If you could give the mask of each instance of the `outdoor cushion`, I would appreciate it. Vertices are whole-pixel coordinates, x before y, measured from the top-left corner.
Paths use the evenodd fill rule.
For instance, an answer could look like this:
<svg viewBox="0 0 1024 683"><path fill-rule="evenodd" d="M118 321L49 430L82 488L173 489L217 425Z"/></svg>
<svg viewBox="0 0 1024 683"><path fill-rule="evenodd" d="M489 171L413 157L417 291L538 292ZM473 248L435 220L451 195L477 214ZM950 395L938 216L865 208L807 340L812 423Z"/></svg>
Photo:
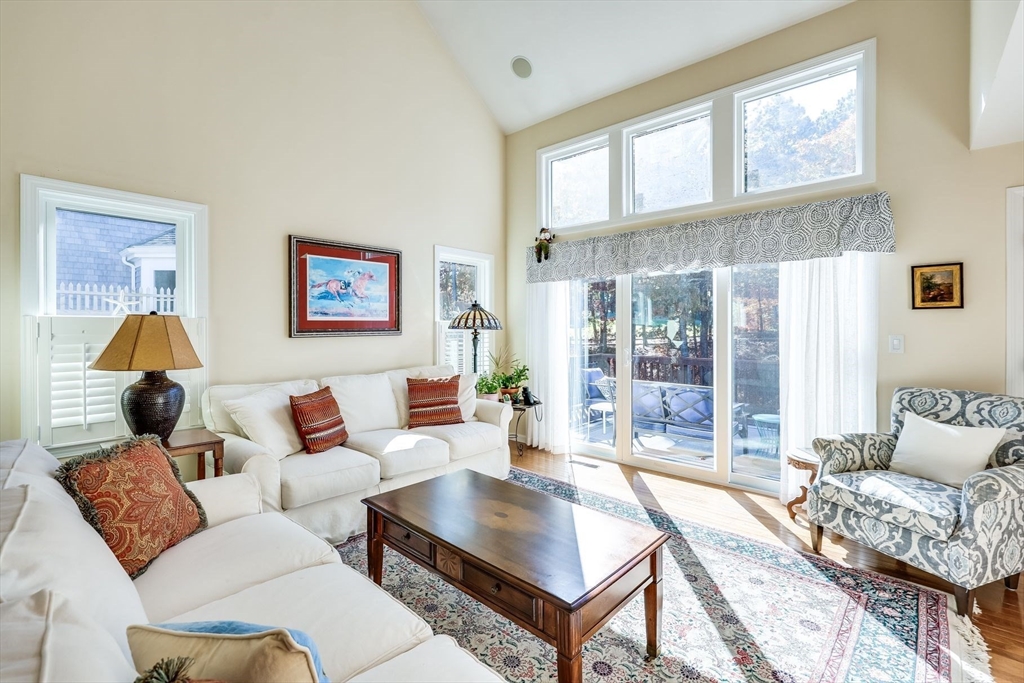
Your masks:
<svg viewBox="0 0 1024 683"><path fill-rule="evenodd" d="M270 512L240 518L211 528L166 551L152 563L148 571L134 582L146 614L127 623L163 622L178 614L241 591L274 578L311 566L340 562L340 557L332 546L279 513ZM263 622L293 626L285 622L263 619ZM201 581L195 573L201 569Z"/></svg>
<svg viewBox="0 0 1024 683"><path fill-rule="evenodd" d="M280 462L282 506L287 510L348 493L365 490L379 483L381 468L376 459L348 447L352 437L344 446L337 446L316 454L299 453L284 459Z"/></svg>
<svg viewBox="0 0 1024 683"><path fill-rule="evenodd" d="M958 524L961 499L961 489L915 477L885 470L864 470L826 475L820 481L819 491L821 498L885 522L940 540L947 540Z"/></svg>
<svg viewBox="0 0 1024 683"><path fill-rule="evenodd" d="M662 391L660 386L648 382L634 381L632 403L633 429L660 432L665 432L665 412Z"/></svg>
<svg viewBox="0 0 1024 683"><path fill-rule="evenodd" d="M227 619L284 625L304 632L318 644L325 673L330 681L345 681L357 674L408 650L431 637L430 627L410 610L363 575L342 563L304 569L282 576L174 617L175 622L205 621Z"/></svg>
<svg viewBox="0 0 1024 683"><path fill-rule="evenodd" d="M713 429L714 419L713 396L711 388L699 389L689 387L664 387L667 419L671 422L681 426L700 426L707 430Z"/></svg>
<svg viewBox="0 0 1024 683"><path fill-rule="evenodd" d="M479 421L461 424L421 427L410 431L413 433L428 436L446 442L449 450L449 457L453 461L472 456L501 447L507 442L498 426L485 422Z"/></svg>
<svg viewBox="0 0 1024 683"><path fill-rule="evenodd" d="M346 445L372 457L380 463L380 478L387 479L404 474L447 464L449 460L449 447L444 441L434 438L420 430L383 429L351 435Z"/></svg>

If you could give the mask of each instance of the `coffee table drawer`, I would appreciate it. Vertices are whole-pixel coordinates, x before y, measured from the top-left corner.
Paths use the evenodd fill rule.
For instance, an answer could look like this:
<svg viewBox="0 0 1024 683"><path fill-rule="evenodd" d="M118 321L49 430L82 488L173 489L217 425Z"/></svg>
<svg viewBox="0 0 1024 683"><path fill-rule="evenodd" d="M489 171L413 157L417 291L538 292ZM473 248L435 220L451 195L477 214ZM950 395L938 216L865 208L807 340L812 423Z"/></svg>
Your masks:
<svg viewBox="0 0 1024 683"><path fill-rule="evenodd" d="M469 563L464 561L463 566L462 582L479 593L503 604L514 614L528 621L533 624L537 624L537 599L515 587L495 577L489 573Z"/></svg>
<svg viewBox="0 0 1024 683"><path fill-rule="evenodd" d="M425 538L401 525L384 518L383 523L383 535L391 542L428 561L432 561L431 550L432 544Z"/></svg>

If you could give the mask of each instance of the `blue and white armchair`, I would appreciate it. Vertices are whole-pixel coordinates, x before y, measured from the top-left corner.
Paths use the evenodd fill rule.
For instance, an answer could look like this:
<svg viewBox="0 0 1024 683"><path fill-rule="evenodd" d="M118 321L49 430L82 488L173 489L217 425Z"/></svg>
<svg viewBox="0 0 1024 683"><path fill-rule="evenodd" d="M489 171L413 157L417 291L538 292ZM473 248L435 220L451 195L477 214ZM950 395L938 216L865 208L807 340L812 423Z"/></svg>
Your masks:
<svg viewBox="0 0 1024 683"><path fill-rule="evenodd" d="M807 506L814 550L820 552L823 527L898 559L954 583L958 615L970 615L973 610L975 588L1003 578L1008 589L1016 589L1024 564L1024 398L976 392L920 388L898 388L892 399L892 434L848 434L814 439L813 446L822 461L818 477L808 491ZM969 476L961 489L888 470L907 410L934 421L962 426L1007 428L1006 435L990 459L988 470Z"/></svg>

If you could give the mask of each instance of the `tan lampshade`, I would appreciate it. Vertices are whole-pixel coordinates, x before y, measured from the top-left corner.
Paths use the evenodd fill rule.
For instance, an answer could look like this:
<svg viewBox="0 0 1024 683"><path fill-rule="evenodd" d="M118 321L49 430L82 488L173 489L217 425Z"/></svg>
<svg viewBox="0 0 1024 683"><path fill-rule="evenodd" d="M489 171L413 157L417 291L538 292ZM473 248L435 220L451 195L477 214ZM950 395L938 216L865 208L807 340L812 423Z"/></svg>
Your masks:
<svg viewBox="0 0 1024 683"><path fill-rule="evenodd" d="M111 341L100 355L89 367L96 370L117 371L161 371L200 368L202 364L196 354L178 316L151 313L147 315L137 314L128 315Z"/></svg>

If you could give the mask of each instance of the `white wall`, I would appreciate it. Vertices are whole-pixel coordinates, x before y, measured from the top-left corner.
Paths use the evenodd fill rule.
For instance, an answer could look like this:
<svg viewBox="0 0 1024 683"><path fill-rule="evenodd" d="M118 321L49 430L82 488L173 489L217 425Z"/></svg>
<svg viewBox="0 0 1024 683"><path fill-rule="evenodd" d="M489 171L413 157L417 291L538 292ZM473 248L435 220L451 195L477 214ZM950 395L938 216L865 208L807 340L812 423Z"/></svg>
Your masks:
<svg viewBox="0 0 1024 683"><path fill-rule="evenodd" d="M497 255L495 313L504 318L503 135L413 2L5 2L0 10L0 438L15 438L19 431L19 174L25 173L208 204L210 211L210 382L215 383L259 381L376 370L433 362L432 301L433 246L438 243ZM291 233L401 249L404 257L403 334L395 337L302 339L288 338L288 237Z"/></svg>

